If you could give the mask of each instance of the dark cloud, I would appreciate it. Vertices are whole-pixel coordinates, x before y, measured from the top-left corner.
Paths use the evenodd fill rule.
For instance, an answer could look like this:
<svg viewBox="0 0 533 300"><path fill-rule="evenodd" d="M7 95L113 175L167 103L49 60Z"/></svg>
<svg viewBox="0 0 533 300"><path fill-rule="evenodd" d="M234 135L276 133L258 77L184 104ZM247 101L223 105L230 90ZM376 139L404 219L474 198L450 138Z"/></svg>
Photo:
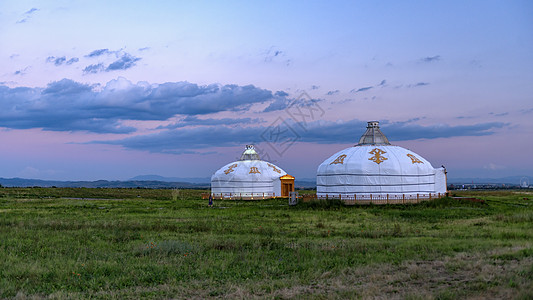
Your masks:
<svg viewBox="0 0 533 300"><path fill-rule="evenodd" d="M311 90L316 90L320 88L320 86L314 85L312 85L311 88Z"/></svg>
<svg viewBox="0 0 533 300"><path fill-rule="evenodd" d="M79 61L79 59L75 57L72 58L67 60L68 59L64 56L60 57L50 56L46 59L46 62L53 63L57 66L61 66L64 62L66 65L70 65L74 63Z"/></svg>
<svg viewBox="0 0 533 300"><path fill-rule="evenodd" d="M264 54L264 62L268 63L275 62L273 61L281 62L288 66L291 64L292 60L288 58L287 57L284 51L278 49L274 46L271 46Z"/></svg>
<svg viewBox="0 0 533 300"><path fill-rule="evenodd" d="M70 65L79 61L79 59L75 57L74 57L70 59L65 63L68 65Z"/></svg>
<svg viewBox="0 0 533 300"><path fill-rule="evenodd" d="M166 120L177 115L199 115L227 111L247 111L251 105L285 98L281 96L276 96L270 91L258 88L252 85L245 86L216 84L201 86L187 82L171 82L159 84L138 83L134 84L123 78L108 82L105 86L93 86L66 79L51 83L45 88L29 88L25 87L11 88L0 84L0 127L20 129L37 128L58 131L75 131L82 130L100 133L125 133L134 131L134 128L122 126L121 120ZM215 120L202 120L213 125ZM193 119L187 120L192 123Z"/></svg>
<svg viewBox="0 0 533 300"><path fill-rule="evenodd" d="M206 126L208 127L182 128L164 131L155 134L141 135L113 141L94 141L90 143L119 145L129 149L167 153L206 148L210 148L214 145L221 147L241 145L253 141L259 143L264 142L261 138L262 134L270 128L266 126L260 126L248 127ZM383 121L382 131L388 136L391 141L396 141L424 139L446 138L460 136L480 136L493 134L495 130L509 125L502 123L485 123L470 125L453 126L445 125L435 125L425 126L413 124L414 120L394 123ZM355 119L345 122L332 122L316 121L308 123L308 129L305 133L301 133L300 142L324 144L357 144L359 136L354 136L354 128L358 129L362 135L367 122ZM289 119L286 123L293 128L297 128L295 123Z"/></svg>
<svg viewBox="0 0 533 300"><path fill-rule="evenodd" d="M201 119L195 116L188 116L176 123L165 126L160 126L156 129L172 129L188 127L193 126L212 126L223 125L227 126L236 125L240 125L257 124L264 123L264 121L258 118L230 118L212 119L214 118Z"/></svg>
<svg viewBox="0 0 533 300"><path fill-rule="evenodd" d="M93 64L88 66L83 70L84 74L97 73L105 71L106 72L114 71L119 70L125 70L131 68L136 65L137 60L138 61L142 59L132 55L126 52L120 50L116 51L110 51L107 49L101 49L95 50L85 56L87 57L98 57L104 55L114 54L118 58L112 62L106 67L103 62L97 64Z"/></svg>
<svg viewBox="0 0 533 300"><path fill-rule="evenodd" d="M88 57L97 57L106 54L111 54L116 52L114 51L109 51L109 49L98 49L93 51L87 55L85 56Z"/></svg>
<svg viewBox="0 0 533 300"><path fill-rule="evenodd" d="M31 9L25 12L25 14L26 14L28 15L33 13L39 10L40 9L35 8L31 8Z"/></svg>
<svg viewBox="0 0 533 300"><path fill-rule="evenodd" d="M505 112L501 113L489 113L492 114L497 117L505 116L509 114L508 112Z"/></svg>
<svg viewBox="0 0 533 300"><path fill-rule="evenodd" d="M51 56L46 59L47 63L48 62L54 63L57 67L58 66L62 64L66 61L66 56L58 57Z"/></svg>
<svg viewBox="0 0 533 300"><path fill-rule="evenodd" d="M349 92L353 93L356 93L365 91L369 90L373 88L373 86L368 86L370 87L365 87L357 89L353 89Z"/></svg>
<svg viewBox="0 0 533 300"><path fill-rule="evenodd" d="M23 18L17 21L16 23L24 23L28 21L35 12L39 11L39 9L35 8L31 8L31 9L27 11L23 14Z"/></svg>
<svg viewBox="0 0 533 300"><path fill-rule="evenodd" d="M135 66L135 62L136 62L142 58L135 57L127 53L124 53L119 59L112 63L105 69L106 71L121 70L125 70Z"/></svg>
<svg viewBox="0 0 533 300"><path fill-rule="evenodd" d="M30 68L30 66L26 67L24 69L18 70L13 73L13 75L18 75L23 76L21 75L26 75L27 72Z"/></svg>
<svg viewBox="0 0 533 300"><path fill-rule="evenodd" d="M196 149L202 149L211 148L215 145L218 147L225 147L245 144L258 139L262 131L257 127L234 127L215 126L211 127L202 127L182 129L169 130L158 133L146 135L136 136L124 139L112 141L93 141L92 144L104 144L119 145L125 148L152 152L171 153L179 153L185 151L190 151Z"/></svg>
<svg viewBox="0 0 533 300"><path fill-rule="evenodd" d="M436 55L436 56L429 57L425 57L420 60L423 62L429 63L431 62L435 62L441 60L441 56L440 55Z"/></svg>
<svg viewBox="0 0 533 300"><path fill-rule="evenodd" d="M330 96L340 93L340 91L338 90L331 90L333 91L329 91L325 94L329 96Z"/></svg>
<svg viewBox="0 0 533 300"><path fill-rule="evenodd" d="M289 108L289 106L294 107L308 107L315 104L322 99L311 99L307 97L303 97L304 94L307 95L306 93L302 94L299 98L295 99L287 98L288 94L284 92L276 92L274 100L270 105L263 110L263 112L270 112L284 110Z"/></svg>
<svg viewBox="0 0 533 300"><path fill-rule="evenodd" d="M425 86L429 85L429 83L425 82L417 82L419 83L411 84L406 85L407 88L411 88Z"/></svg>
<svg viewBox="0 0 533 300"><path fill-rule="evenodd" d="M383 80L376 86L380 87L384 87L386 84L386 80Z"/></svg>
<svg viewBox="0 0 533 300"><path fill-rule="evenodd" d="M533 108L528 108L530 109L522 109L519 111L523 114L528 114L533 112Z"/></svg>
<svg viewBox="0 0 533 300"><path fill-rule="evenodd" d="M424 126L413 124L401 124L391 123L383 126L383 130L390 140L404 140L425 139L446 138L460 136L485 136L494 134L494 130L511 125L507 123L497 122L490 122L488 123L482 123L471 125L466 125L452 126L443 124L428 126Z"/></svg>
<svg viewBox="0 0 533 300"><path fill-rule="evenodd" d="M105 68L103 64L104 63L101 63L97 64L93 64L88 66L83 69L83 73L85 74L98 73L106 69Z"/></svg>

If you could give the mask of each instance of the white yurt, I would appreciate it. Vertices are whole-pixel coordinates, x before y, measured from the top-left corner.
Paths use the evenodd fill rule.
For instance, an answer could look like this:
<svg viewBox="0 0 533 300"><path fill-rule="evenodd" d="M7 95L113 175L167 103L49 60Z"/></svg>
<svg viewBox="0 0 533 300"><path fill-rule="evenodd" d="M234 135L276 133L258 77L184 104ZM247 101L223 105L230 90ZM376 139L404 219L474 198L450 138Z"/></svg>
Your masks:
<svg viewBox="0 0 533 300"><path fill-rule="evenodd" d="M412 151L399 146L391 145L386 136L379 130L379 121L368 122L366 131L355 146L339 151L327 159L317 168L317 197L322 198L346 198L365 199L404 198L441 196L446 193L446 171L444 167L434 168L429 161Z"/></svg>
<svg viewBox="0 0 533 300"><path fill-rule="evenodd" d="M239 161L232 162L224 166L214 173L211 178L211 193L214 198L247 199L263 199L275 197L289 197L289 192L294 191L294 177L288 174L282 169L271 163L261 160L253 145L246 145L246 149L241 156Z"/></svg>

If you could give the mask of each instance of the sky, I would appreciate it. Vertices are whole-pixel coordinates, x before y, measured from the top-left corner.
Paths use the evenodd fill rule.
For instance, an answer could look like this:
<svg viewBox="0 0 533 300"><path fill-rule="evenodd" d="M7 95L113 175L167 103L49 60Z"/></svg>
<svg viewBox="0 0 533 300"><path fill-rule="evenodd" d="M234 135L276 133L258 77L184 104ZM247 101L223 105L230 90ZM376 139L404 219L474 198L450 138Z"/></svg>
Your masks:
<svg viewBox="0 0 533 300"><path fill-rule="evenodd" d="M169 177L210 177L216 170L239 157L246 144L255 144L262 158L274 163L298 178L314 178L319 164L336 152L356 144L365 130L367 121L379 120L382 131L392 143L409 149L429 160L435 167L446 166L449 177L495 177L533 175L533 1L92 1L38 1L2 0L0 6L0 176L56 180L125 180L138 175L152 174Z"/></svg>

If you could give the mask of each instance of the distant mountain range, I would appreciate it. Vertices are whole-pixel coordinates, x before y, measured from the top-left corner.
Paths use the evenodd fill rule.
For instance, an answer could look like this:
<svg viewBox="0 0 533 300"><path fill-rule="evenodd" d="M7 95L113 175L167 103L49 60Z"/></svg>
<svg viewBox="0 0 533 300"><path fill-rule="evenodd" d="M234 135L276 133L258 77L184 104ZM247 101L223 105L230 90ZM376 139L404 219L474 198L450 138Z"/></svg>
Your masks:
<svg viewBox="0 0 533 300"><path fill-rule="evenodd" d="M13 178L0 178L0 185L7 187L75 187L98 188L135 188L139 187L144 188L210 188L210 177L165 177L157 175L139 175L124 181L109 181L105 180L89 181L62 181L33 179ZM523 178L528 178L529 184L533 184L533 177L529 176L510 176L501 178L448 178L448 184L496 184L519 185ZM294 185L298 188L316 188L316 182L314 178L297 178Z"/></svg>
<svg viewBox="0 0 533 300"><path fill-rule="evenodd" d="M448 178L448 184L498 184L515 185L519 185L522 179L526 177L528 181L529 179L529 184L533 184L533 177L529 176L507 176L509 177L497 178Z"/></svg>
<svg viewBox="0 0 533 300"><path fill-rule="evenodd" d="M0 178L0 184L5 187L75 187L98 188L135 188L139 187L144 188L209 188L210 184L208 183L173 182L160 181L154 180L138 180L116 181L99 180L95 181L56 181L32 179L14 178Z"/></svg>

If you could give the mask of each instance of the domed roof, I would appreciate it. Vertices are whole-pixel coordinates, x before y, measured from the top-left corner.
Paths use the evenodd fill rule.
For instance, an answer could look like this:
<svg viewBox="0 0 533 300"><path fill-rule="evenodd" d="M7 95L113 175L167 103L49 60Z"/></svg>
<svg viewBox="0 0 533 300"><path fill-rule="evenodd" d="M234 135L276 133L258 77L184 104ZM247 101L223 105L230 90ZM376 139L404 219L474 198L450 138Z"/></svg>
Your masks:
<svg viewBox="0 0 533 300"><path fill-rule="evenodd" d="M260 160L259 156L256 151L253 145L247 145L245 150L242 154L240 160L225 165L214 173L211 178L212 184L216 184L216 182L231 182L229 181L248 183L269 182L271 185L273 180L278 179L282 176L288 174L283 170L274 164Z"/></svg>
<svg viewBox="0 0 533 300"><path fill-rule="evenodd" d="M390 144L387 138L381 131L379 128L379 122L377 121L370 121L372 122L368 122L367 130L366 131L361 137L358 145L390 145Z"/></svg>
<svg viewBox="0 0 533 300"><path fill-rule="evenodd" d="M329 193L334 194L377 193L382 194L435 193L435 170L431 163L419 155L403 147L391 145L386 136L379 130L379 121L369 122L366 130L357 145L338 152L327 159L317 168L317 191L319 195Z"/></svg>
<svg viewBox="0 0 533 300"><path fill-rule="evenodd" d="M240 161L251 160L260 160L260 158L256 151L254 146L252 145L246 145L246 149L245 150L242 154L240 158Z"/></svg>

